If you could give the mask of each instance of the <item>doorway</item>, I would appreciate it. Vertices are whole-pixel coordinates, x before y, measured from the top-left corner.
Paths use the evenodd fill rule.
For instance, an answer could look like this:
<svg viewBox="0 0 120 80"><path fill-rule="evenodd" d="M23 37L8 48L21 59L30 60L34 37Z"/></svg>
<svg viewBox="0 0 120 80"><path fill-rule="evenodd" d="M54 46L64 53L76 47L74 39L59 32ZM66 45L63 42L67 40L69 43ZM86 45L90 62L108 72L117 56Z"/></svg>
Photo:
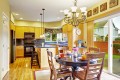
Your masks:
<svg viewBox="0 0 120 80"><path fill-rule="evenodd" d="M10 52L9 49L9 19L3 12L2 21L3 19L2 24L3 22L2 31L2 39L1 37L2 41L2 55L1 56L2 60L1 58L2 61L1 72L2 70L1 75L1 77L2 79L9 70L9 55L10 57L9 52Z"/></svg>
<svg viewBox="0 0 120 80"><path fill-rule="evenodd" d="M104 67L104 70L108 71L107 72L119 77L120 77L120 67L119 69L120 63L120 25L119 27L120 23L120 13L116 14L100 19L94 21L94 23L99 23L101 24L96 24L97 26L102 24L101 23L102 21L102 23L106 21L105 25L104 23L104 29L103 27L99 28L94 28L97 30L95 31L94 32L95 35L92 36L94 36L94 40L99 40L97 39L101 40L98 42L100 43L99 46L102 45L100 49L102 49L103 52L106 52ZM98 35L98 31L100 36L99 37L97 36L96 38L96 32ZM104 44L101 44L100 41L103 41L101 42L105 41ZM96 46L95 43L94 46ZM103 35L105 34L106 36Z"/></svg>

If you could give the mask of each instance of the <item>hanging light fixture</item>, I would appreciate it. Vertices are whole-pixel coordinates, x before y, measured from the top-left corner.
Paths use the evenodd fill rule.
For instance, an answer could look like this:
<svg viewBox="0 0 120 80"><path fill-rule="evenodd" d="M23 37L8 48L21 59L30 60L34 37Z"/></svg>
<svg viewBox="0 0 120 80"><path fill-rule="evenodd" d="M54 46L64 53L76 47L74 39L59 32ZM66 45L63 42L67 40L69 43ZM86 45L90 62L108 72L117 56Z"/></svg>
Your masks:
<svg viewBox="0 0 120 80"><path fill-rule="evenodd" d="M41 33L40 38L45 38L45 34L44 21L44 11L45 9L44 8L42 9L43 13L40 13L41 17Z"/></svg>
<svg viewBox="0 0 120 80"><path fill-rule="evenodd" d="M86 7L84 7L80 8L81 12L81 16L82 15L80 19L79 18L79 13L77 11L77 0L74 1L74 6L70 8L72 9L70 10L66 9L63 11L65 15L64 22L73 26L77 27L79 24L80 23L86 20L86 16L87 10L86 12Z"/></svg>

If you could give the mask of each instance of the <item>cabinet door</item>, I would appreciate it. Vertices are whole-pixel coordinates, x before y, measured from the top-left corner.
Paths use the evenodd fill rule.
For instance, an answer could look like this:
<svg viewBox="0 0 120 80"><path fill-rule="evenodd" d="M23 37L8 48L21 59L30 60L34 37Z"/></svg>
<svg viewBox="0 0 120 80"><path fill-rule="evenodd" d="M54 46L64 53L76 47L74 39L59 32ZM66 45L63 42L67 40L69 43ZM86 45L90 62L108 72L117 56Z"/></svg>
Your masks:
<svg viewBox="0 0 120 80"><path fill-rule="evenodd" d="M16 57L24 57L24 46L16 46Z"/></svg>
<svg viewBox="0 0 120 80"><path fill-rule="evenodd" d="M21 27L16 26L16 38L24 38L24 27L19 26Z"/></svg>
<svg viewBox="0 0 120 80"><path fill-rule="evenodd" d="M40 38L40 28L36 27L35 28L35 39Z"/></svg>
<svg viewBox="0 0 120 80"><path fill-rule="evenodd" d="M34 27L29 27L29 32L35 32L35 31Z"/></svg>
<svg viewBox="0 0 120 80"><path fill-rule="evenodd" d="M29 32L29 27L24 27L24 32Z"/></svg>

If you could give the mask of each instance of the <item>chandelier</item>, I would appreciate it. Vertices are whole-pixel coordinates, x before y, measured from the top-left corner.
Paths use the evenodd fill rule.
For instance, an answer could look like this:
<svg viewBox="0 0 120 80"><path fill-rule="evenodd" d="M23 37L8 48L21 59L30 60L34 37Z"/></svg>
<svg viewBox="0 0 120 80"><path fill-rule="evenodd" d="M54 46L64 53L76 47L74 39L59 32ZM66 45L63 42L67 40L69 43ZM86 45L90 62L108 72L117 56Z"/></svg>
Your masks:
<svg viewBox="0 0 120 80"><path fill-rule="evenodd" d="M65 15L64 22L73 26L77 27L79 24L80 23L86 20L86 16L87 10L86 12L86 7L84 7L80 8L81 14L81 18L79 18L79 12L77 12L77 0L74 1L74 6L70 8L72 9L70 10L66 9L63 11Z"/></svg>

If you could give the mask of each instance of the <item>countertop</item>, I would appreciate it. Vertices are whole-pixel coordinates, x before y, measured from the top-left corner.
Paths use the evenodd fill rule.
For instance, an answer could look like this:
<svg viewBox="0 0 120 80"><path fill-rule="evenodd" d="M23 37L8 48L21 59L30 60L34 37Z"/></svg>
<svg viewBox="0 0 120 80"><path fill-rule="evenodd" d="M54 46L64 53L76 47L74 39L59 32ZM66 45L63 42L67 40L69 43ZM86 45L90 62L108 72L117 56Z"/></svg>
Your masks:
<svg viewBox="0 0 120 80"><path fill-rule="evenodd" d="M33 47L38 48L56 48L56 45L47 45L41 46L37 45Z"/></svg>

